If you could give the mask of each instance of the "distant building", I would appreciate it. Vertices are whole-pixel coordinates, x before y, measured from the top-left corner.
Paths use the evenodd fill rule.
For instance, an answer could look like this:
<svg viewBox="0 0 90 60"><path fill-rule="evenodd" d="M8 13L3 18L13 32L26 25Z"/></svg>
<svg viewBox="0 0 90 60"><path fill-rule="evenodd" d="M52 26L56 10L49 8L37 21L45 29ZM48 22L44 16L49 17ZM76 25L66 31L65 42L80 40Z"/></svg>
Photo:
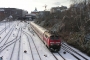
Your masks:
<svg viewBox="0 0 90 60"><path fill-rule="evenodd" d="M0 8L0 20L2 20L9 17L10 16L12 16L14 20L15 19L17 19L15 18L26 16L24 15L28 14L28 12L24 10L15 8Z"/></svg>
<svg viewBox="0 0 90 60"><path fill-rule="evenodd" d="M36 17L36 14L27 14L24 16L30 19L28 20L33 19L31 20L36 19L37 15Z"/></svg>
<svg viewBox="0 0 90 60"><path fill-rule="evenodd" d="M46 15L48 16L49 13L50 15L50 11L38 11L36 7L35 10L31 12L32 17L33 16L36 16L36 18L43 17Z"/></svg>
<svg viewBox="0 0 90 60"><path fill-rule="evenodd" d="M44 17L45 15L49 16L47 15L50 14L50 11L39 11L38 17Z"/></svg>
<svg viewBox="0 0 90 60"><path fill-rule="evenodd" d="M52 7L50 11L50 13L55 13L59 11L61 12L67 9L67 7L66 6L63 6L59 7Z"/></svg>
<svg viewBox="0 0 90 60"><path fill-rule="evenodd" d="M39 10L38 12L36 7L35 10L30 13L33 14L38 15L39 14Z"/></svg>

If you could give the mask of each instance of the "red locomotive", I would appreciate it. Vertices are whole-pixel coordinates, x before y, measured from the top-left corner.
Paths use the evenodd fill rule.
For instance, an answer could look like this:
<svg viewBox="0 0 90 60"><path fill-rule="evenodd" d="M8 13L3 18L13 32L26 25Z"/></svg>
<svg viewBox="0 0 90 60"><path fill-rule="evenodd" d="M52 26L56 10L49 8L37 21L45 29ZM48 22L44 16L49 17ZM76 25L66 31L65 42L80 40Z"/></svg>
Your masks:
<svg viewBox="0 0 90 60"><path fill-rule="evenodd" d="M61 44L61 40L59 36L49 33L49 31L39 26L33 22L31 22L30 25L31 27L37 34L45 44L50 50L51 51L56 51L56 52L60 50Z"/></svg>

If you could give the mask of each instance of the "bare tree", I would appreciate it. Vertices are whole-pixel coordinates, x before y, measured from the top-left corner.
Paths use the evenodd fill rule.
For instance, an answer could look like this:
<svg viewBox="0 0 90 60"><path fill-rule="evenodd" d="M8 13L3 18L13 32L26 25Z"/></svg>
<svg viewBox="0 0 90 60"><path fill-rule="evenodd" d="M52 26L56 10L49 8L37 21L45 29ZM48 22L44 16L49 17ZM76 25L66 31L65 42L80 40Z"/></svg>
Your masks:
<svg viewBox="0 0 90 60"><path fill-rule="evenodd" d="M72 1L70 2L74 4L78 3L89 2L90 2L90 0L69 0Z"/></svg>

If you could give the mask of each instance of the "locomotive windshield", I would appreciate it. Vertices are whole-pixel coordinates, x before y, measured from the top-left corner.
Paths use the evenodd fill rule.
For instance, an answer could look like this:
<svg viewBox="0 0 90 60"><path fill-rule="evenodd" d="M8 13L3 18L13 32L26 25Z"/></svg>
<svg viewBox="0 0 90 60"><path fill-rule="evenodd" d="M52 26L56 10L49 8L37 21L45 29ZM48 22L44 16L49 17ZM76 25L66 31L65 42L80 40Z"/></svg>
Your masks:
<svg viewBox="0 0 90 60"><path fill-rule="evenodd" d="M50 39L53 40L58 40L59 38L59 36L51 36Z"/></svg>

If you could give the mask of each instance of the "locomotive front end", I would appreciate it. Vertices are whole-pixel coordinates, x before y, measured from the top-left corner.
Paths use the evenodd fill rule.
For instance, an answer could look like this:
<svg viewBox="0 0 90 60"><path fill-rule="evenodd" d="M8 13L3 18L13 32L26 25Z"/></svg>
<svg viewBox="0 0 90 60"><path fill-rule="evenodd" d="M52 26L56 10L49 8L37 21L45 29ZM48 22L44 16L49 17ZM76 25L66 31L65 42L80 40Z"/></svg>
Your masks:
<svg viewBox="0 0 90 60"><path fill-rule="evenodd" d="M61 45L61 41L59 36L50 36L49 45L49 47L51 51L55 51L56 52L60 50Z"/></svg>

